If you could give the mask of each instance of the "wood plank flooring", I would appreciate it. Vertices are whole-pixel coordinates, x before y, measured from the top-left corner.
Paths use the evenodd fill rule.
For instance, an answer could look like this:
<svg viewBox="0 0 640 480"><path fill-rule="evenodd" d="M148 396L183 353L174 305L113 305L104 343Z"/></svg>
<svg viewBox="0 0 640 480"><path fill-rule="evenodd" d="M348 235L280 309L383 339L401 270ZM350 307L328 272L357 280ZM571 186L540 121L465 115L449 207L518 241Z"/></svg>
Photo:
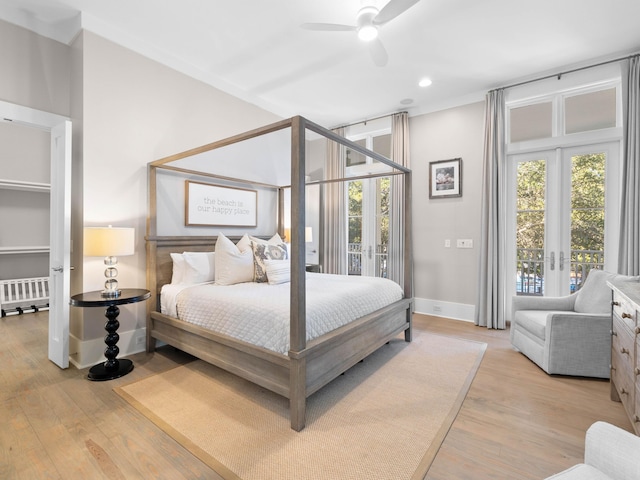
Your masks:
<svg viewBox="0 0 640 480"><path fill-rule="evenodd" d="M131 356L136 368L128 376L108 382L86 381L86 370L60 369L47 360L47 312L0 318L0 423L0 479L220 479L218 475L156 427L113 392L113 388L190 361L191 357L170 347L165 347L152 354L142 353ZM595 420L604 420L631 430L621 404L609 401L609 381L548 376L523 356L510 348L507 331L486 330L468 323L420 315L415 315L416 328L435 333L486 342L489 347L463 406L429 472L426 479L540 479L582 461L585 431Z"/></svg>

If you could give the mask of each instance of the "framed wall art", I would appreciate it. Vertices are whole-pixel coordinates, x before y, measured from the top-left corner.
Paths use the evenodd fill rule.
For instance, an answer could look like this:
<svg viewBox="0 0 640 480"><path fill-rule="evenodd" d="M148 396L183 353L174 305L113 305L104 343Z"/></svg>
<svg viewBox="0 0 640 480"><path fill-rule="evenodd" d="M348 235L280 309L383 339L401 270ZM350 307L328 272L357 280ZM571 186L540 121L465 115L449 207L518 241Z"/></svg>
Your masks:
<svg viewBox="0 0 640 480"><path fill-rule="evenodd" d="M253 227L257 226L257 191L232 187L225 187L186 180L185 185L185 226L232 226Z"/></svg>
<svg viewBox="0 0 640 480"><path fill-rule="evenodd" d="M462 158L456 158L454 159L429 162L429 198L441 198L462 197Z"/></svg>

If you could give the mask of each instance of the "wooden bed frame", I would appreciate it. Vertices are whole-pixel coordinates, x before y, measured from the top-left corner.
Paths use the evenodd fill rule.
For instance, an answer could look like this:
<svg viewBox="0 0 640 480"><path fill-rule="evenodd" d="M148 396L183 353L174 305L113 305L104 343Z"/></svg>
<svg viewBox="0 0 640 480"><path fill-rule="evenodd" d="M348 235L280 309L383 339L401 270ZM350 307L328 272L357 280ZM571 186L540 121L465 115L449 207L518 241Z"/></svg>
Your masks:
<svg viewBox="0 0 640 480"><path fill-rule="evenodd" d="M304 191L304 166L300 170L295 164L304 159L304 137L297 136L301 128L310 128L367 155L386 159L299 117L278 123L276 127L291 126L294 146L292 157L292 178L298 178L300 182L292 181L292 220L303 227L293 227L292 243L300 242L297 256L294 248L291 260L291 317L290 352L284 355L187 323L160 313L159 296L161 286L171 282L172 264L170 253L181 253L185 251L214 251L216 236L156 236L155 169L175 157L151 163L149 171L150 199L150 215L146 240L147 260L147 284L157 302L148 302L149 308L147 319L147 351L154 351L157 339L248 380L289 399L291 428L299 432L305 427L306 398L383 345L403 332L405 341L411 341L412 314L411 275L410 263L404 266L404 298L388 306L311 341L306 341L304 236L304 209L297 208L301 195L298 186ZM237 137L236 142L275 129L273 125ZM405 221L405 263L410 257L410 233ZM226 140L205 147L212 148L230 141ZM404 210L405 216L409 214L408 204ZM228 236L235 242L239 237ZM298 145L295 138L303 139ZM296 155L296 146L300 156Z"/></svg>

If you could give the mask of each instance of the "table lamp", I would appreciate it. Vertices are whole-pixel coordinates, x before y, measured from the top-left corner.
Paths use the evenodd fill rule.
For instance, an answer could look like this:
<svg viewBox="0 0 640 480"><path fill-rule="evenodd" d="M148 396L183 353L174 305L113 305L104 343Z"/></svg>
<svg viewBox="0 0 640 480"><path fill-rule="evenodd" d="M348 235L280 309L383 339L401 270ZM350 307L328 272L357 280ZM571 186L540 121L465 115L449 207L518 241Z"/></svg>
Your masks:
<svg viewBox="0 0 640 480"><path fill-rule="evenodd" d="M104 273L106 279L104 285L104 289L101 293L103 297L112 298L117 297L122 293L118 288L118 282L116 278L118 274L117 267L117 256L133 255L135 246L135 228L121 228L109 226L110 227L84 227L84 255L104 257L104 263L106 267Z"/></svg>

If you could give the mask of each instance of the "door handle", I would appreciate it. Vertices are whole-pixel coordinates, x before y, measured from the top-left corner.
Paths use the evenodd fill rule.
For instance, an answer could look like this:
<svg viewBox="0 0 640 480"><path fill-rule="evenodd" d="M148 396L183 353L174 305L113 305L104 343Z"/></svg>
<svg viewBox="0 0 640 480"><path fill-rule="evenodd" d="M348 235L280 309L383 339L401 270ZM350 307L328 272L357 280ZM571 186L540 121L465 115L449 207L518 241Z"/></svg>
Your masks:
<svg viewBox="0 0 640 480"><path fill-rule="evenodd" d="M57 266L59 267L52 267L52 271L57 272L63 272L63 267L61 266Z"/></svg>
<svg viewBox="0 0 640 480"><path fill-rule="evenodd" d="M555 270L555 252L551 252L550 255L550 269L551 271Z"/></svg>
<svg viewBox="0 0 640 480"><path fill-rule="evenodd" d="M564 253L562 250L560 253L560 260L559 267L560 271L563 271L564 269L564 261L565 263Z"/></svg>

